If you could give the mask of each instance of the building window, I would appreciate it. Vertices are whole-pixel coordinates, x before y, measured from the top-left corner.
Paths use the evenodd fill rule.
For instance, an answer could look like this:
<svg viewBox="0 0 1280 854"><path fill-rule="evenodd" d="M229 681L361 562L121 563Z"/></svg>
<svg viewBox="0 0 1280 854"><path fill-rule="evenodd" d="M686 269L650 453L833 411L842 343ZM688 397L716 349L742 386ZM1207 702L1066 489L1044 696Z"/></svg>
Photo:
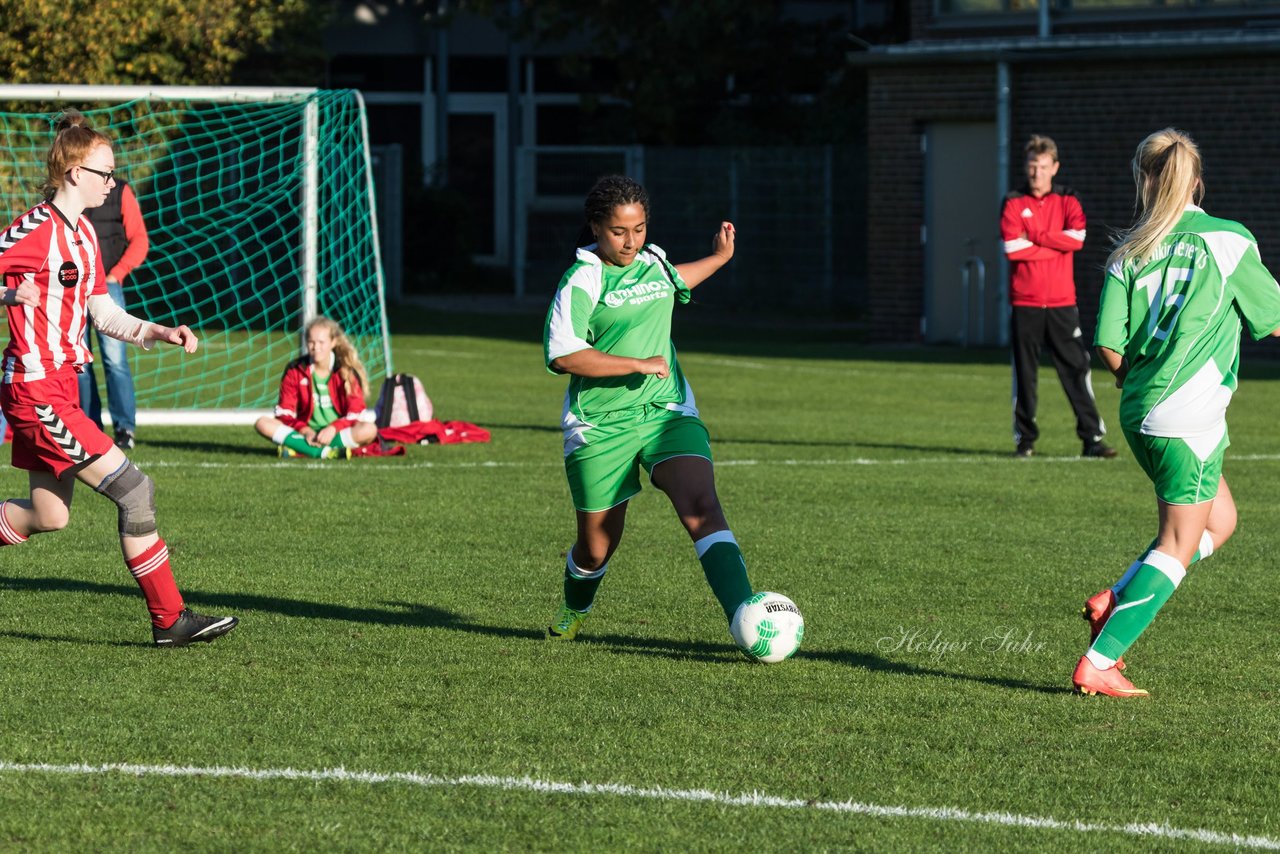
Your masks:
<svg viewBox="0 0 1280 854"><path fill-rule="evenodd" d="M1046 0L1053 12L1086 11L1156 11L1168 9L1199 9L1210 8L1224 10L1238 9L1242 11L1265 6L1273 7L1280 6L1280 0ZM1040 0L936 0L935 6L939 14L969 14L1022 13L1038 11Z"/></svg>

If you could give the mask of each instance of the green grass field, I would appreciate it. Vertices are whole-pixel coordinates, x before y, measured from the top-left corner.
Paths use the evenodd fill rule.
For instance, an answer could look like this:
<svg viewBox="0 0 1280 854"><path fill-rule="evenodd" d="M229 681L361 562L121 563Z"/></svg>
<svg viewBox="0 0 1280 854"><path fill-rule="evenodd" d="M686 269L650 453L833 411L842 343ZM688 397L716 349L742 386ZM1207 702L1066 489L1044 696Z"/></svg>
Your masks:
<svg viewBox="0 0 1280 854"><path fill-rule="evenodd" d="M677 329L677 344L713 437L719 491L758 588L789 594L806 614L806 645L793 661L766 668L737 654L686 537L665 500L649 487L631 505L627 532L584 633L575 644L549 645L540 634L559 601L564 552L574 534L557 428L564 382L541 369L541 317L396 314L395 366L423 377L441 418L473 421L493 431L491 444L411 448L407 457L316 464L281 460L247 428L144 428L133 458L157 480L161 528L190 606L243 619L235 633L212 645L169 651L151 649L144 608L114 545L115 508L81 487L70 528L0 552L0 849L15 850L868 850L1221 849L1224 844L1280 848L1280 643L1276 641L1280 369L1253 358L1231 412L1232 445L1226 467L1241 513L1236 539L1199 567L1128 656L1130 677L1154 696L1133 702L1070 695L1069 675L1086 642L1081 600L1114 580L1155 532L1151 489L1126 450L1115 461L1080 461L1071 417L1051 369L1043 369L1040 458L1010 459L1009 369L1003 352L857 348L834 333L730 331L699 323L696 307ZM1094 373L1103 416L1114 423L1117 392ZM3 468L0 494L25 496L25 475Z"/></svg>

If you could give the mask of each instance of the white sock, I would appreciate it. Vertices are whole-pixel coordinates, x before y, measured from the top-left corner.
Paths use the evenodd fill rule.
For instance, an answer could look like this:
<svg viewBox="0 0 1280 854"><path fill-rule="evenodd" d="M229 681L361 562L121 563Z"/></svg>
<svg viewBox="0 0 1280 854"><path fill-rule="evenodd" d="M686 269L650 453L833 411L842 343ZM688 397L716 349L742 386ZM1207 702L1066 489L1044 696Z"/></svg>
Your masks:
<svg viewBox="0 0 1280 854"><path fill-rule="evenodd" d="M1092 649L1089 649L1085 656L1093 666L1100 670L1108 670L1115 666L1116 661L1108 658L1104 656Z"/></svg>
<svg viewBox="0 0 1280 854"><path fill-rule="evenodd" d="M1214 553L1214 546L1212 538L1207 529L1202 535L1199 547L1199 557L1201 561Z"/></svg>
<svg viewBox="0 0 1280 854"><path fill-rule="evenodd" d="M573 549L571 547L568 552L566 566L567 570L571 576L579 579L586 580L597 578L601 576L606 572L608 564L607 562L594 571L584 570L577 566L573 558L572 553Z"/></svg>

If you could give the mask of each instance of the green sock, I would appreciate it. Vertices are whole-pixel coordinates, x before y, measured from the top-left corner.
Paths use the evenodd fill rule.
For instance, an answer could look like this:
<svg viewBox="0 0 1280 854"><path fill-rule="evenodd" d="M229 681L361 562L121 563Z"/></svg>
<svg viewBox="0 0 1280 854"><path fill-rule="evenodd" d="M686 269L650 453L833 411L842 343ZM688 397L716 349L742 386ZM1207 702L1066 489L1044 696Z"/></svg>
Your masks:
<svg viewBox="0 0 1280 854"><path fill-rule="evenodd" d="M305 438L298 431L293 431L283 441L283 446L298 453L308 457L317 458L321 457L321 448L309 444Z"/></svg>
<svg viewBox="0 0 1280 854"><path fill-rule="evenodd" d="M1090 652L1113 661L1119 659L1155 618L1159 610L1171 596L1185 576L1186 570L1178 560L1154 549L1145 558L1143 563L1120 594L1113 613L1090 648Z"/></svg>
<svg viewBox="0 0 1280 854"><path fill-rule="evenodd" d="M569 608L585 613L591 609L596 593L603 579L608 563L593 572L582 570L576 564L573 558L573 551L571 547L567 557L564 578L564 593L565 603Z"/></svg>
<svg viewBox="0 0 1280 854"><path fill-rule="evenodd" d="M1156 548L1159 539L1155 539L1138 559L1133 562L1121 578L1111 589L1118 597L1144 562L1146 555ZM1212 538L1206 530L1202 535L1200 547L1187 564L1187 568L1204 558L1211 556L1214 551Z"/></svg>
<svg viewBox="0 0 1280 854"><path fill-rule="evenodd" d="M694 545L705 574L707 581L725 613L727 618L731 620L737 608L752 592L744 559L735 539L730 531L726 530L708 535L696 541Z"/></svg>
<svg viewBox="0 0 1280 854"><path fill-rule="evenodd" d="M337 431L326 447L341 449L346 447L342 434L342 431Z"/></svg>

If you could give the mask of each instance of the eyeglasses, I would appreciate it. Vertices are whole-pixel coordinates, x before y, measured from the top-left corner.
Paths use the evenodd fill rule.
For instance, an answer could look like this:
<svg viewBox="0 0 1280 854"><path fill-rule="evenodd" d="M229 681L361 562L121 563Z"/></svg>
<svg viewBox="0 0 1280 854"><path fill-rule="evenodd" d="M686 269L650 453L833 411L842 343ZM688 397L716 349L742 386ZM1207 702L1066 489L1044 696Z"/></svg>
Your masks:
<svg viewBox="0 0 1280 854"><path fill-rule="evenodd" d="M108 171L104 171L81 165L80 168L100 176L102 177L105 183L109 183L113 178L114 174L114 170Z"/></svg>

